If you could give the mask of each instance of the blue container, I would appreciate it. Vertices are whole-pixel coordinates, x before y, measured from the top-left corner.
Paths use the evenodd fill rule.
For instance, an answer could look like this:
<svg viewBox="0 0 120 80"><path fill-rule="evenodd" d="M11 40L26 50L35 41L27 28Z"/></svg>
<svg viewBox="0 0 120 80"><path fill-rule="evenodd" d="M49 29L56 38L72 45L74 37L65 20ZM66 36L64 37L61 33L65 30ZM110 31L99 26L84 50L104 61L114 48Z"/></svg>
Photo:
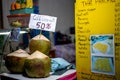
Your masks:
<svg viewBox="0 0 120 80"><path fill-rule="evenodd" d="M14 10L10 10L10 14L30 14L34 12L33 8L24 8L22 9Z"/></svg>

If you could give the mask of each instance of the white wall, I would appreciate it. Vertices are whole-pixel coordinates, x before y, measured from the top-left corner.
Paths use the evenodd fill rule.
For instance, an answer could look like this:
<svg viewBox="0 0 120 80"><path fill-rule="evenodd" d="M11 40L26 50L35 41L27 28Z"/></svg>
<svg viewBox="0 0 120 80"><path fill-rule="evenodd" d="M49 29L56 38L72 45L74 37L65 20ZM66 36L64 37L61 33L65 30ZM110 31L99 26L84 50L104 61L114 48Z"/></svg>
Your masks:
<svg viewBox="0 0 120 80"><path fill-rule="evenodd" d="M68 34L69 33L68 29L69 31L69 27L74 26L74 0L39 0L39 2L40 14L44 15L48 15L57 17L58 18L57 20L56 31L60 30L63 34L64 33ZM3 9L4 7L3 12L4 24L3 24L5 29L8 28L10 28L7 17L8 14L9 16L9 11L11 2L16 0L2 0L3 2Z"/></svg>
<svg viewBox="0 0 120 80"><path fill-rule="evenodd" d="M56 31L60 30L60 31L64 33L68 33L68 31L69 27L74 26L74 0L38 0L41 2L39 3L40 9L40 14L44 14L48 15L55 16L59 19L57 19Z"/></svg>

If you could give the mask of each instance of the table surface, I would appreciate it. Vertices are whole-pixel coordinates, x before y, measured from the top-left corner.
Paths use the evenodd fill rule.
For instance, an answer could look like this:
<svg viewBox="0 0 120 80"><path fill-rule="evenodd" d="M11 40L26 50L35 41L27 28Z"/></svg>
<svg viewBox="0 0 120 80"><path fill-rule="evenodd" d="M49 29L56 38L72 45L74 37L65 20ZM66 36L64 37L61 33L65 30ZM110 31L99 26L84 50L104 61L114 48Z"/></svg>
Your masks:
<svg viewBox="0 0 120 80"><path fill-rule="evenodd" d="M25 77L21 74L15 74L5 73L1 73L0 76L3 77L16 79L21 80L57 80L57 79L65 76L73 73L77 71L75 69L71 69L69 70L68 70L62 74L61 75L57 75L53 74L55 75L50 75L49 77L43 78L31 78ZM52 74L51 72L50 74ZM2 80L2 79L1 78L1 80Z"/></svg>

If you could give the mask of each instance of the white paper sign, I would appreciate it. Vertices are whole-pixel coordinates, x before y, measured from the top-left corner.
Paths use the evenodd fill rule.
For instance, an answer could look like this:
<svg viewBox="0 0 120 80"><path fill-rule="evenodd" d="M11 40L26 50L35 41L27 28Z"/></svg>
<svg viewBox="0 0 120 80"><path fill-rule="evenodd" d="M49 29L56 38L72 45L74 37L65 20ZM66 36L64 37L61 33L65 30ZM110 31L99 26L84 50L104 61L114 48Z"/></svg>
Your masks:
<svg viewBox="0 0 120 80"><path fill-rule="evenodd" d="M29 28L35 29L39 29L49 31L55 32L56 25L57 19L57 17L55 17L44 15L35 14L31 14L29 24Z"/></svg>

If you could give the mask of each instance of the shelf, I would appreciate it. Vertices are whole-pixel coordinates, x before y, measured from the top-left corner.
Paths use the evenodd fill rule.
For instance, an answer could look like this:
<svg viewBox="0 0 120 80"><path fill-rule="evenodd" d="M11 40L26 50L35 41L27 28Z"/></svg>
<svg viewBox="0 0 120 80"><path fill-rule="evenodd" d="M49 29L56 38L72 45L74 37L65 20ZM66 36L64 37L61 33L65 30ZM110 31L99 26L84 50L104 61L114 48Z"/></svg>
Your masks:
<svg viewBox="0 0 120 80"><path fill-rule="evenodd" d="M14 17L30 17L30 14L14 14L6 16L9 18Z"/></svg>

